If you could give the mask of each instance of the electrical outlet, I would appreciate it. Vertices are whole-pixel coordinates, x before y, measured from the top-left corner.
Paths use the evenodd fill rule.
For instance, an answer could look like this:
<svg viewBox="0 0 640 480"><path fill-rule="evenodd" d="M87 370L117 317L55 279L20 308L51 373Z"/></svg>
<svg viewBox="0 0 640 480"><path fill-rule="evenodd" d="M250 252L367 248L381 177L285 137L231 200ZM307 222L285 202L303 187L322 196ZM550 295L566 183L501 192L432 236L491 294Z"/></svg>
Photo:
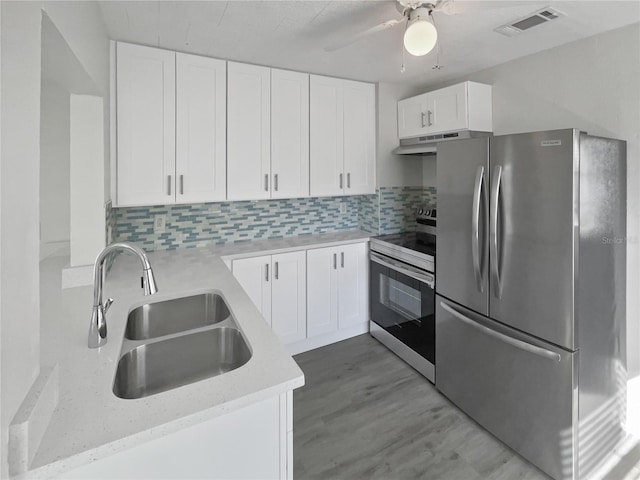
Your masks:
<svg viewBox="0 0 640 480"><path fill-rule="evenodd" d="M346 214L347 212L347 204L343 202L339 204L339 213L342 214Z"/></svg>
<svg viewBox="0 0 640 480"><path fill-rule="evenodd" d="M165 231L166 223L166 215L156 215L154 218L154 233L161 233Z"/></svg>

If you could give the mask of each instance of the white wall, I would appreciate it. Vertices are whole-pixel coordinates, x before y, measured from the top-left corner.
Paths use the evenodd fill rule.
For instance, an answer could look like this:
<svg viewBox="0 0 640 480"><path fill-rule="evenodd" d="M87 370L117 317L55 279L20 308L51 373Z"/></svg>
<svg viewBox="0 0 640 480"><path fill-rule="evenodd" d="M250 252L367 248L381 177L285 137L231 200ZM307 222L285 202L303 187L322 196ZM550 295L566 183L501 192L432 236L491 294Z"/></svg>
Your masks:
<svg viewBox="0 0 640 480"><path fill-rule="evenodd" d="M1 133L2 139L0 165L0 263L2 267L0 275L1 367L1 413L0 417L1 453L0 476L7 476L7 435L8 425L39 371L40 318L39 305L39 202L41 53L41 34L42 10L46 11L86 70L104 94L108 115L108 39L96 2L22 2L2 1L0 5L1 13Z"/></svg>
<svg viewBox="0 0 640 480"><path fill-rule="evenodd" d="M101 97L72 94L70 112L71 123L70 157L71 163L70 182L71 216L71 249L70 263L71 267L93 264L97 255L105 247L105 216L102 209L104 204L103 178L105 157L104 150L104 141L102 124L103 118L103 102Z"/></svg>
<svg viewBox="0 0 640 480"><path fill-rule="evenodd" d="M40 227L41 243L45 245L52 242L68 242L70 237L70 184L69 141L70 137L69 124L69 92L63 87L45 79L42 83L41 110L40 121L41 125L40 148L41 161L40 170Z"/></svg>
<svg viewBox="0 0 640 480"><path fill-rule="evenodd" d="M2 11L1 92L2 100L1 151L0 176L2 184L0 189L2 197L0 217L2 238L0 244L1 271L0 318L2 323L1 352L1 427L2 475L6 475L7 426L39 370L39 172L40 92L40 6L36 3L1 2Z"/></svg>
<svg viewBox="0 0 640 480"><path fill-rule="evenodd" d="M48 0L41 3L43 9L58 29L73 52L102 94L104 102L103 110L104 114L103 122L104 132L104 149L106 157L104 172L104 201L106 202L110 196L110 177L109 154L110 150L109 131L110 119L109 80L109 41L101 12L96 2L92 1L62 1Z"/></svg>
<svg viewBox="0 0 640 480"><path fill-rule="evenodd" d="M397 101L420 92L415 92L415 87L407 87L402 85L390 83L379 83L377 91L378 99L378 132L377 155L377 187L398 186L422 186L422 157L395 155L391 151L398 146L397 127Z"/></svg>
<svg viewBox="0 0 640 480"><path fill-rule="evenodd" d="M624 139L628 142L627 168L628 188L628 209L627 318L627 336L628 368L631 376L640 375L640 272L640 144L640 23L575 42L494 67L446 84L453 84L466 79L493 85L493 118L495 135L573 127L595 135ZM425 181L430 181L425 172Z"/></svg>
<svg viewBox="0 0 640 480"><path fill-rule="evenodd" d="M436 156L425 156L423 162L423 186L436 186L437 182L437 165Z"/></svg>

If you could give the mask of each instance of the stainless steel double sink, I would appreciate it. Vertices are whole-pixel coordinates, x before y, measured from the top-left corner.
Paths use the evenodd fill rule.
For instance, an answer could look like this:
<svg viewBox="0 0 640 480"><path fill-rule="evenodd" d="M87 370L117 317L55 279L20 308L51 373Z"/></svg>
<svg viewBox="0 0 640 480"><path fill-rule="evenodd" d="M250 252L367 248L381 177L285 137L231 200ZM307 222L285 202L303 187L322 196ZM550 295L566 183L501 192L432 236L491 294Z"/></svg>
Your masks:
<svg viewBox="0 0 640 480"><path fill-rule="evenodd" d="M252 355L248 343L240 331L223 298L214 292L146 304L132 310L128 316L121 357L117 366L113 389L115 395L124 399L136 399L162 392L222 374L236 369L247 363Z"/></svg>

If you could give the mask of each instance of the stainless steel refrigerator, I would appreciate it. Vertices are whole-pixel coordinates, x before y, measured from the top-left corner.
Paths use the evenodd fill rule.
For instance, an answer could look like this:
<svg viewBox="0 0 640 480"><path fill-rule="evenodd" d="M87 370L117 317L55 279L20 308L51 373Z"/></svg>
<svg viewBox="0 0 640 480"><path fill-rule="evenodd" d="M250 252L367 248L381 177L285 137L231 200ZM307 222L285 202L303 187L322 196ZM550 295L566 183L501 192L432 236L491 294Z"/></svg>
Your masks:
<svg viewBox="0 0 640 480"><path fill-rule="evenodd" d="M626 142L591 136L574 129L561 130L442 142L437 147L437 190L438 212L436 274L436 387L456 405L503 442L555 479L587 479L623 437L626 387L625 317L626 259Z"/></svg>

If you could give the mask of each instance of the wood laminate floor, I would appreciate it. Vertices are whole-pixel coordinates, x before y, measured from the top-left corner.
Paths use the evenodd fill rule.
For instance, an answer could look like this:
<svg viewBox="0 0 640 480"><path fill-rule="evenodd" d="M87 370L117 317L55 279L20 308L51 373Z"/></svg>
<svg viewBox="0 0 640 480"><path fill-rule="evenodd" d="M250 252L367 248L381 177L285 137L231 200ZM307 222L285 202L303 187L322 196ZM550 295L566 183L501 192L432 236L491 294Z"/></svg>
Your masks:
<svg viewBox="0 0 640 480"><path fill-rule="evenodd" d="M306 385L294 392L294 479L368 479L491 480L549 480L547 476L522 459L463 414L438 392L432 384L367 334L295 356L306 377Z"/></svg>

